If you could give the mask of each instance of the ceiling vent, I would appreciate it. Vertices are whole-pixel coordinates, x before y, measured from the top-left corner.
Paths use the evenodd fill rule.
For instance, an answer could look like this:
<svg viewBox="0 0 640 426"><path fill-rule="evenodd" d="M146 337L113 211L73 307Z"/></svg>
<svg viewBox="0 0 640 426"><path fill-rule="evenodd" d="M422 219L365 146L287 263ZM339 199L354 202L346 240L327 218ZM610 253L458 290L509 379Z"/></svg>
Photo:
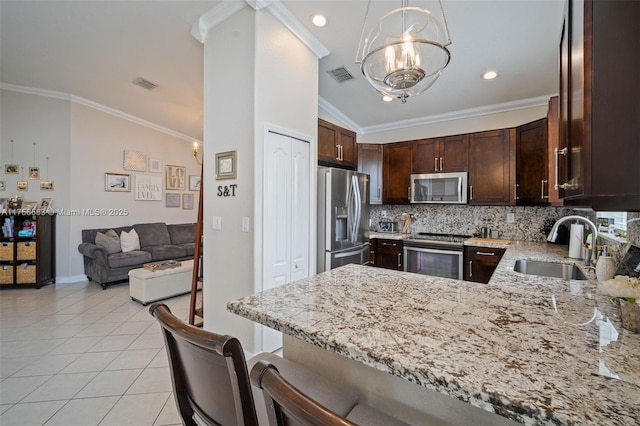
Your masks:
<svg viewBox="0 0 640 426"><path fill-rule="evenodd" d="M347 70L344 66L342 66L335 69L327 71L338 83L342 83L349 80L355 79L354 75L349 72L351 71Z"/></svg>
<svg viewBox="0 0 640 426"><path fill-rule="evenodd" d="M150 90L154 89L157 85L141 77L140 77L133 81L133 84L137 85L145 89Z"/></svg>

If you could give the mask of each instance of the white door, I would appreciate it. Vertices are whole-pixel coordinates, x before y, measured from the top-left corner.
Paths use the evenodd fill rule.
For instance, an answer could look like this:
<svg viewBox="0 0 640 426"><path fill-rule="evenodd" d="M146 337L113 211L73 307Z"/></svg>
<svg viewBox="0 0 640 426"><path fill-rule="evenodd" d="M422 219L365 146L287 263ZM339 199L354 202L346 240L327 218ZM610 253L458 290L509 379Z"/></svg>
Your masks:
<svg viewBox="0 0 640 426"><path fill-rule="evenodd" d="M310 200L309 143L299 139L268 131L265 144L263 215L263 290L274 288L308 276L309 266L309 206ZM282 337L281 333L267 327L262 327L263 351L273 351L282 347Z"/></svg>

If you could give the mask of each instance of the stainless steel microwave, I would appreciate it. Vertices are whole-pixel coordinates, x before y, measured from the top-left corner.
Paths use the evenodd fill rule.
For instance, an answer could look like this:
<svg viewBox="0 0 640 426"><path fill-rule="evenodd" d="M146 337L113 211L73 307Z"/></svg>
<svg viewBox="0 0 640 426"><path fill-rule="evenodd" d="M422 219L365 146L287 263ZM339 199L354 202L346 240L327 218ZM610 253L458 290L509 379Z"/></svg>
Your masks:
<svg viewBox="0 0 640 426"><path fill-rule="evenodd" d="M450 173L416 174L411 174L411 203L428 203L451 204L467 204L467 196L468 172L452 172Z"/></svg>

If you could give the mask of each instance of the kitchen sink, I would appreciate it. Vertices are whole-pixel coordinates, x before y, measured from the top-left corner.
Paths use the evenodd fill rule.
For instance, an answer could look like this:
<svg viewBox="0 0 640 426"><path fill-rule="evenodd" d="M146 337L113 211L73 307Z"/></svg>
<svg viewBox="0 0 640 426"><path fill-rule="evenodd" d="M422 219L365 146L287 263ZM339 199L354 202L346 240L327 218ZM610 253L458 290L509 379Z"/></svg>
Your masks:
<svg viewBox="0 0 640 426"><path fill-rule="evenodd" d="M521 259L516 261L514 267L514 271L526 274L533 275L557 278L561 278L567 280L587 280L586 277L578 267L574 265L541 261L534 261Z"/></svg>

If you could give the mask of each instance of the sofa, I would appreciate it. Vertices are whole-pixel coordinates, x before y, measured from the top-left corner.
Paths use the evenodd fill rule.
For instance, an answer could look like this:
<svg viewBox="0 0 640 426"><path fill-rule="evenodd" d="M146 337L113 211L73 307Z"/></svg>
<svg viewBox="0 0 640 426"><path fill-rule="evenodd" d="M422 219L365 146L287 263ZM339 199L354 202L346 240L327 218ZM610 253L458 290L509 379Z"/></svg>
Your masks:
<svg viewBox="0 0 640 426"><path fill-rule="evenodd" d="M133 269L140 268L146 263L167 260L182 260L193 259L196 239L196 223L180 224L168 224L160 223L146 223L114 228L92 229L82 230L82 242L78 247L78 251L83 255L84 265L84 271L88 280L98 282L104 290L111 283L128 280L128 272ZM137 234L138 245L129 245L130 236Z"/></svg>

